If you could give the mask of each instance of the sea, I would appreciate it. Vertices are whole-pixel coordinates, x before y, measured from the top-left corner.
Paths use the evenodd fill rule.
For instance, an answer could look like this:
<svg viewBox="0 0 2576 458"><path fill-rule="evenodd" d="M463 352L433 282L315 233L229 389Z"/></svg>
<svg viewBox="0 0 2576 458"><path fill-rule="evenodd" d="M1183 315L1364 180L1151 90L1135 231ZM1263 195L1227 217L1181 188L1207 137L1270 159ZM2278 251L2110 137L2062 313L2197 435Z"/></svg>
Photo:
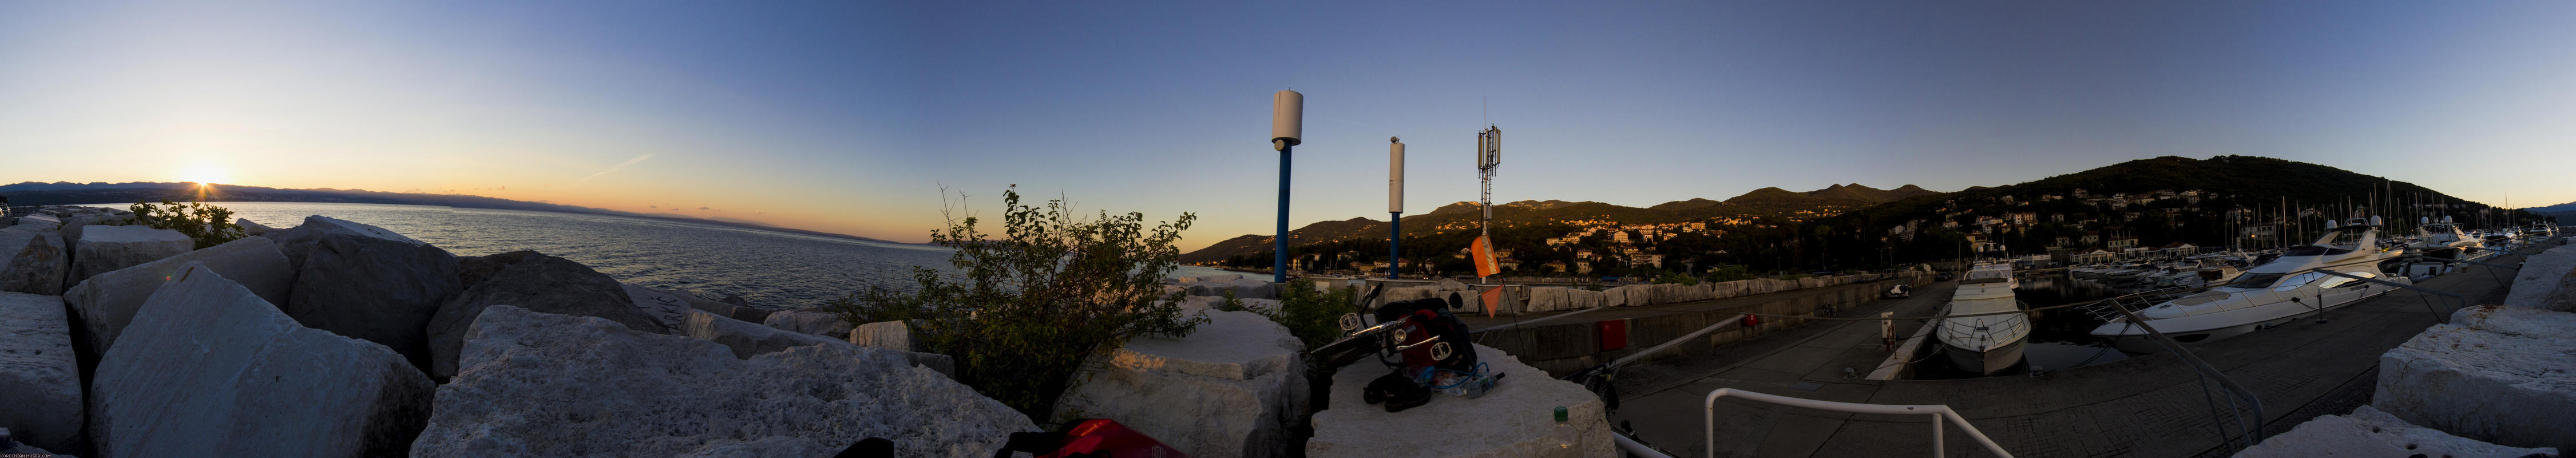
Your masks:
<svg viewBox="0 0 2576 458"><path fill-rule="evenodd" d="M937 246L864 241L712 224L594 214L459 208L435 206L337 203L214 202L242 218L280 229L299 225L308 216L319 215L372 225L428 242L458 256L481 256L528 249L581 263L625 283L686 291L713 300L736 294L761 308L790 309L813 306L876 286L910 290L915 265L946 269L953 250ZM1204 267L1182 266L1173 276L1205 276L1231 273ZM128 204L102 204L93 206L125 209Z"/></svg>

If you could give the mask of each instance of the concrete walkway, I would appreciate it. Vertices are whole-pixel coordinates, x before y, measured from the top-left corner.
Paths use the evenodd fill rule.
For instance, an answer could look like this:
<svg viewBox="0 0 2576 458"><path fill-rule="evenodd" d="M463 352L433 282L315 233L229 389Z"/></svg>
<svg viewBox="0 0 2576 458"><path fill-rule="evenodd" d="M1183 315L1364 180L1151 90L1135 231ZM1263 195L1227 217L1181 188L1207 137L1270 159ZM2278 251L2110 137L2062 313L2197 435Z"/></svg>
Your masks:
<svg viewBox="0 0 2576 458"><path fill-rule="evenodd" d="M1612 422L1631 421L1642 440L1684 456L1706 456L1702 401L1710 390L1729 388L1810 399L1881 404L1946 404L2008 450L2022 457L2099 456L2184 457L2214 454L2222 439L2194 371L2168 355L2153 355L2029 376L1952 380L1873 381L1843 378L1844 366L1864 374L1883 360L1876 322L1819 322L1723 348L1624 369L1619 377L1624 399ZM2323 414L2341 414L2369 400L2379 354L2405 341L2458 307L2448 299L2402 290L2330 311L2325 325L2304 318L2276 328L2192 347L2197 355L2259 395L2273 432ZM1929 417L1846 414L1727 400L1716 409L1718 456L1923 456L1931 446ZM2475 266L2463 272L2429 279L2421 285L2467 296L2472 304L2500 302L2513 273ZM1930 313L1952 290L1947 283L1924 288L1910 300L1879 302L1844 315L1875 315L1880 308L1904 316ZM1986 456L1968 437L1951 428L1944 441L1951 456ZM2509 254L2486 262L2514 265L2523 257ZM1900 335L1922 325L1899 321Z"/></svg>

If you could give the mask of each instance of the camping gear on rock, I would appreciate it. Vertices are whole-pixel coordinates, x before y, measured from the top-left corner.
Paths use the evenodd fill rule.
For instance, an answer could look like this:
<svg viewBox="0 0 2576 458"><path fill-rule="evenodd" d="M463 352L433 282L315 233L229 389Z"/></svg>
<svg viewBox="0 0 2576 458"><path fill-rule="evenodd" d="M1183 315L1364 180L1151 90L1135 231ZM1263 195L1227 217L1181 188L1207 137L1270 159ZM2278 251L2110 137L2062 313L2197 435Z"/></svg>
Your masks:
<svg viewBox="0 0 2576 458"><path fill-rule="evenodd" d="M1391 413L1427 403L1433 391L1473 399L1491 390L1503 374L1494 374L1478 361L1467 325L1448 311L1457 307L1455 295L1448 300L1424 299L1393 302L1368 311L1363 306L1376 298L1380 290L1374 290L1359 304L1377 324L1364 326L1360 312L1343 316L1340 325L1348 335L1309 354L1329 367L1338 368L1374 355L1392 371L1363 388L1363 400L1372 405L1384 402Z"/></svg>

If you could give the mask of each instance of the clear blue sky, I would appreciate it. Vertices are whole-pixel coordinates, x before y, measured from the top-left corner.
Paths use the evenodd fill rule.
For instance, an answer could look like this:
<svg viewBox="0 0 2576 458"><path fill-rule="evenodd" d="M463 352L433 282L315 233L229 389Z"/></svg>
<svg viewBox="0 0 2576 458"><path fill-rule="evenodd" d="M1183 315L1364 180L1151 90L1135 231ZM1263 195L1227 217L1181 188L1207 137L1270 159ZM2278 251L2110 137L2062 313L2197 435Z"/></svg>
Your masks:
<svg viewBox="0 0 2576 458"><path fill-rule="evenodd" d="M2249 154L2313 162L2417 183L2479 201L2527 206L2576 201L2568 176L2576 133L2576 2L1832 2L1672 4L1187 3L785 2L340 2L203 5L102 2L11 2L0 10L0 181L162 181L208 177L246 185L448 191L642 211L743 218L918 242L940 217L939 187L970 193L983 211L1008 183L1036 196L1070 195L1084 208L1202 216L1185 249L1271 228L1277 157L1267 146L1270 92L1291 87L1307 95L1306 145L1297 149L1295 221L1384 216L1385 137L1404 136L1412 152L1408 211L1477 197L1468 149L1486 118L1507 134L1496 200L1565 199L1639 206L1697 197L1724 198L1766 185L1802 191L1839 183L1953 189L2020 182L2144 157Z"/></svg>

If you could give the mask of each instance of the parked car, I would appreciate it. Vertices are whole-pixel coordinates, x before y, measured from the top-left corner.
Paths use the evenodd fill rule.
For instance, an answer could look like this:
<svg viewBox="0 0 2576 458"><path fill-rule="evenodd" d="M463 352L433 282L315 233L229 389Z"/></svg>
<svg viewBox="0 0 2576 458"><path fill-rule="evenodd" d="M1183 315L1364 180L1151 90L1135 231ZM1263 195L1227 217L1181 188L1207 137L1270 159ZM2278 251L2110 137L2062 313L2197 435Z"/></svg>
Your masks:
<svg viewBox="0 0 2576 458"><path fill-rule="evenodd" d="M1953 279L1954 275L1949 272L1940 272L1935 275L1935 281L1948 281Z"/></svg>

